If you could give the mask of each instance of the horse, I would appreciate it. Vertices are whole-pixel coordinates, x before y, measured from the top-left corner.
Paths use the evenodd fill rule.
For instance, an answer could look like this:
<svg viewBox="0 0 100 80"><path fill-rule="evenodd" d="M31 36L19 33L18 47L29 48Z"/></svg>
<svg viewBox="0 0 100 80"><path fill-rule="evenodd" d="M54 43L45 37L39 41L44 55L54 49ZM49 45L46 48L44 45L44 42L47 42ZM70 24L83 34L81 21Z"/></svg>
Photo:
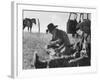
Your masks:
<svg viewBox="0 0 100 80"><path fill-rule="evenodd" d="M36 25L36 19L35 18L29 19L31 18L25 18L23 21L23 29L24 31L25 27L28 27L28 31L32 32L31 31L33 23Z"/></svg>

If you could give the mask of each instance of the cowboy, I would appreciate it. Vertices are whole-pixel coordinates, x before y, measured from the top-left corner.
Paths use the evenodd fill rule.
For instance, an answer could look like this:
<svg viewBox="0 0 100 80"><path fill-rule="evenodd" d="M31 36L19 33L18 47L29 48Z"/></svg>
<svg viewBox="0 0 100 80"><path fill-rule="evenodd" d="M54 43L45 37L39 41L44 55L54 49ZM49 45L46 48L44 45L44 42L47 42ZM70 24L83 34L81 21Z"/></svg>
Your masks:
<svg viewBox="0 0 100 80"><path fill-rule="evenodd" d="M67 33L61 30L57 29L58 25L53 25L55 24L51 23L46 27L49 28L45 31L48 33L48 31L51 35L52 33L52 39L49 44L48 47L48 48L53 47L55 49L57 50L55 51L59 51L58 52L63 54L64 55L70 55L71 54L70 43L68 36L69 35L65 34Z"/></svg>
<svg viewBox="0 0 100 80"><path fill-rule="evenodd" d="M79 53L75 56L78 57L69 61L70 62L78 62L79 66L89 66L90 65L91 55L91 40L90 42L91 37L90 39L91 33L90 34L91 31L90 30L91 24L89 20L86 20L84 21L78 25L77 26L76 32L79 36L79 40L80 39L78 43L77 44L76 48L78 48Z"/></svg>

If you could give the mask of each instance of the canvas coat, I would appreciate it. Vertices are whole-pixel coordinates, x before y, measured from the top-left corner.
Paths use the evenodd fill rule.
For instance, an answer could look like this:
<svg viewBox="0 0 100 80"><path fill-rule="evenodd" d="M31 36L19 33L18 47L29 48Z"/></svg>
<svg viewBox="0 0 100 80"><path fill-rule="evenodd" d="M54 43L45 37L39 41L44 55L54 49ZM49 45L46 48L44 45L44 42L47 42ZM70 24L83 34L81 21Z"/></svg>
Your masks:
<svg viewBox="0 0 100 80"><path fill-rule="evenodd" d="M63 54L65 54L65 55L70 55L71 54L71 49L70 49L70 42L67 34L66 34L67 33L61 30L57 29L56 28L54 29L52 34L53 36L52 36L52 40L51 41L57 41L57 42L55 42L55 44L59 44L61 46L61 45L64 45L65 48L65 50ZM53 46L54 44L52 44ZM58 41L57 40L58 40Z"/></svg>

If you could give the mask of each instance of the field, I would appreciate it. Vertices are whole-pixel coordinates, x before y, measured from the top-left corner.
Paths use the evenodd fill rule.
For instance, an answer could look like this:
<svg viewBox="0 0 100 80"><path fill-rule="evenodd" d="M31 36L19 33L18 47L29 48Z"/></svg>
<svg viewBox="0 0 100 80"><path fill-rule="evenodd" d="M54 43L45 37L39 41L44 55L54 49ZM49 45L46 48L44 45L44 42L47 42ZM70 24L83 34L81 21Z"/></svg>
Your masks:
<svg viewBox="0 0 100 80"><path fill-rule="evenodd" d="M50 40L52 36L49 34L41 33L37 33L23 32L23 69L33 69L34 67L33 62L34 64L34 52L37 51L38 51L38 54L41 59L47 59L49 57L46 53L45 47L48 43ZM72 41L72 37L71 39L70 35L68 35L70 40L71 41Z"/></svg>
<svg viewBox="0 0 100 80"><path fill-rule="evenodd" d="M23 32L23 69L30 69L34 68L34 65L32 65L34 61L33 62L34 55L34 51L38 51L38 54L42 60L43 59L48 58L48 54L47 56L45 49L45 46L49 41L51 39L51 35L50 35L43 33L37 33Z"/></svg>

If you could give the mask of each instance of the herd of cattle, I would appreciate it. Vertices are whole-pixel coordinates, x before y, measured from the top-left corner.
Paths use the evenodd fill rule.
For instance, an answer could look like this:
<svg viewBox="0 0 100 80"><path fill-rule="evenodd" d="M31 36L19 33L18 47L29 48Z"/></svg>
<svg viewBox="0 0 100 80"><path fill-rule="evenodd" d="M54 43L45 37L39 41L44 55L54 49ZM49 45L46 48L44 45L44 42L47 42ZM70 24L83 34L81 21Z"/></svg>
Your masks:
<svg viewBox="0 0 100 80"><path fill-rule="evenodd" d="M80 57L76 58L76 54L74 57L73 55L60 57L55 57L53 58L50 54L51 52L52 54L52 50L50 53L49 51L50 58L51 59L45 60L43 61L39 60L39 56L38 55L34 53L35 58L34 59L34 64L33 64L35 68L45 68L50 67L48 68L63 67L70 67L85 66L90 66L91 62L90 64L91 56L90 57L91 52L91 43L90 41L87 51L88 49L88 55L89 53L88 57L86 54ZM77 17L75 17L74 20L71 20L70 18L72 14L75 14L77 16L77 14L75 13L70 13L70 14L67 24L67 32L68 34L72 34L72 36L75 36L76 32L76 30L80 28L81 30L85 32L88 36L91 36L91 28L90 30L91 25L91 21L88 17L89 14L87 12L87 19L82 19L84 20L80 19L83 17L83 13L80 13L80 17L78 22L77 19ZM30 18L25 18L23 21L23 29L25 29L25 27L28 27L28 31L32 32L31 31L33 22L36 26L37 22L36 24L36 20L35 18L29 19ZM72 62L71 61L71 60L76 60ZM54 53L56 53L55 51Z"/></svg>

